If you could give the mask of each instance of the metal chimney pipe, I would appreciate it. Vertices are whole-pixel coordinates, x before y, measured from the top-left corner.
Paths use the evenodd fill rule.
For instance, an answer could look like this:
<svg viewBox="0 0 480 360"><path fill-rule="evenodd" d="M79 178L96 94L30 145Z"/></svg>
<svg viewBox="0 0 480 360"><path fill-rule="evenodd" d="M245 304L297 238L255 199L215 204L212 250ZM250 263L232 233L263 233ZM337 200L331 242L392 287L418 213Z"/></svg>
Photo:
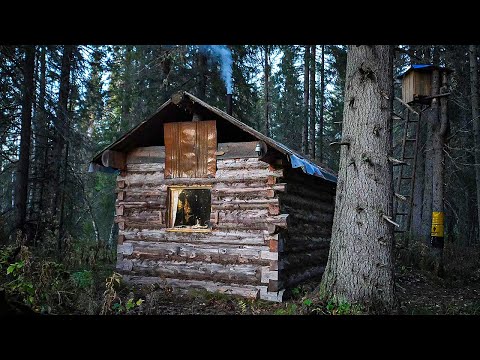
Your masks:
<svg viewBox="0 0 480 360"><path fill-rule="evenodd" d="M226 110L227 114L232 115L232 94L226 94Z"/></svg>

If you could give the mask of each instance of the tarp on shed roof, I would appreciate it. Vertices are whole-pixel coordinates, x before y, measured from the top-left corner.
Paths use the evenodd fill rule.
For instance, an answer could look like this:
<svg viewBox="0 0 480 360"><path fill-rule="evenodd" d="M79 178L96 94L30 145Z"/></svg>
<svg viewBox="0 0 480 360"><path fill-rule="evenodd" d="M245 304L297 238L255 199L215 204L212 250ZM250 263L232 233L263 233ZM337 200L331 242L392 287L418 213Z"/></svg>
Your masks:
<svg viewBox="0 0 480 360"><path fill-rule="evenodd" d="M454 71L450 69L445 67L438 66L431 64L412 64L406 71L397 77L399 79L403 78L405 76L410 72L414 70L426 71L435 69L449 73L453 72Z"/></svg>

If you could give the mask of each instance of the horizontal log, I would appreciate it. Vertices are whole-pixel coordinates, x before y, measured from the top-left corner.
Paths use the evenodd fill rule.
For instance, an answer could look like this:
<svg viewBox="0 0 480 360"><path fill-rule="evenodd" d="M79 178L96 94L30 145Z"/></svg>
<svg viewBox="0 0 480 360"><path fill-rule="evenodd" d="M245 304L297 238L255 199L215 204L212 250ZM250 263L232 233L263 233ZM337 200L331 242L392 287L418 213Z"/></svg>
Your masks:
<svg viewBox="0 0 480 360"><path fill-rule="evenodd" d="M158 172L163 174L163 173L165 169L165 163L163 162L161 163L143 163L127 164L126 168L127 168L128 173L141 173Z"/></svg>
<svg viewBox="0 0 480 360"><path fill-rule="evenodd" d="M149 147L139 147L131 151L127 155L126 160L127 166L128 164L151 163L165 163L165 146L151 146Z"/></svg>
<svg viewBox="0 0 480 360"><path fill-rule="evenodd" d="M132 187L148 185L180 185L197 185L212 184L222 182L243 182L252 180L261 181L266 183L269 175L278 177L282 176L282 170L277 170L273 171L266 169L260 169L255 171L245 170L217 170L215 178L183 178L165 179L162 173L158 172L150 173L130 173L123 177L119 177L119 180L125 181L125 183L128 187Z"/></svg>
<svg viewBox="0 0 480 360"><path fill-rule="evenodd" d="M297 195L303 198L315 201L331 203L334 203L335 198L335 194L324 191L321 186L310 187L305 185L298 185L288 182L287 183L286 188L286 192L293 195Z"/></svg>
<svg viewBox="0 0 480 360"><path fill-rule="evenodd" d="M278 199L276 198L272 198L250 199L243 199L229 198L225 197L220 200L213 199L212 201L212 205L222 205L226 204L230 205L235 204L251 204L249 205L258 204L278 204Z"/></svg>
<svg viewBox="0 0 480 360"><path fill-rule="evenodd" d="M329 213L333 213L334 211L335 205L333 201L322 201L316 200L291 193L286 192L279 195L279 199L281 206L287 206L293 210L298 209L311 210Z"/></svg>
<svg viewBox="0 0 480 360"><path fill-rule="evenodd" d="M265 203L244 203L246 202L238 203L223 202L219 204L218 203L214 204L212 204L211 209L212 207L212 211L231 210L231 211L236 210L248 210L265 209L269 210L270 206L278 206L277 204ZM273 213L269 215L278 215Z"/></svg>
<svg viewBox="0 0 480 360"><path fill-rule="evenodd" d="M103 166L112 168L117 169L124 170L126 167L126 157L125 153L111 150L105 150L102 155L101 161Z"/></svg>
<svg viewBox="0 0 480 360"><path fill-rule="evenodd" d="M288 272L289 269L303 269L307 267L317 266L322 265L326 265L327 260L328 256L328 247L327 249L323 249L303 252L299 253L282 253L281 257L279 261L279 268L280 270Z"/></svg>
<svg viewBox="0 0 480 360"><path fill-rule="evenodd" d="M295 211L290 211L289 222L287 223L291 224L297 222L303 223L318 224L332 223L334 214L332 213L323 213L315 212L301 211L299 208Z"/></svg>
<svg viewBox="0 0 480 360"><path fill-rule="evenodd" d="M249 194L258 195L255 197L273 197L274 193L272 191L276 190L281 192L283 188L284 190L285 185L279 184L274 187L269 186L257 187L246 187L242 188L234 187L222 187L216 186L212 188L212 196L223 196L245 194Z"/></svg>
<svg viewBox="0 0 480 360"><path fill-rule="evenodd" d="M268 163L254 159L238 159L234 160L217 160L217 171L221 170L228 171L238 170L251 171L256 171L262 169L268 169L269 165Z"/></svg>
<svg viewBox="0 0 480 360"><path fill-rule="evenodd" d="M313 277L318 277L323 274L324 270L325 270L325 266L319 266L313 267L299 271L299 272L288 273L280 271L280 275L284 288L292 287L300 283Z"/></svg>
<svg viewBox="0 0 480 360"><path fill-rule="evenodd" d="M233 264L225 265L212 263L194 262L175 262L161 261L142 259L123 260L132 262L132 271L136 274L149 274L157 276L181 279L198 280L205 280L217 282L221 282L241 284L260 284L261 267L257 265L247 264Z"/></svg>
<svg viewBox="0 0 480 360"><path fill-rule="evenodd" d="M330 242L328 238L327 239L323 238L312 238L302 237L300 238L296 236L294 237L282 242L283 246L283 252L299 252L319 250L328 250L330 246Z"/></svg>
<svg viewBox="0 0 480 360"><path fill-rule="evenodd" d="M198 255L225 255L238 256L247 259L262 259L262 251L267 251L269 246L261 245L256 246L248 245L218 244L209 244L205 243L201 244L168 242L127 241L122 244L117 252L121 252L125 255L132 255L136 257L142 257L143 254L149 255L156 254L162 251L177 256L193 258Z"/></svg>
<svg viewBox="0 0 480 360"><path fill-rule="evenodd" d="M258 141L254 141L252 142L248 142L226 143L219 143L217 147L218 152L223 154L217 156L217 159L222 159L245 158L253 158L257 159L258 157L257 153L255 150Z"/></svg>
<svg viewBox="0 0 480 360"><path fill-rule="evenodd" d="M246 245L264 245L264 234L260 231L244 232L234 231L228 232L216 231L214 230L210 233L194 233L168 232L164 230L143 230L138 232L128 231L123 231L119 233L125 236L125 240L162 242L165 241L175 243L185 243L196 244L194 243L217 244Z"/></svg>
<svg viewBox="0 0 480 360"><path fill-rule="evenodd" d="M132 245L132 249L126 248L125 251L130 252L127 257L134 258L157 260L180 261L192 262L196 261L201 262L223 264L244 264L249 263L266 265L269 262L260 258L260 253L269 247L263 245L259 246L243 245L243 246L227 244L196 244L188 243L160 242L156 243L140 241L136 241L127 243Z"/></svg>
<svg viewBox="0 0 480 360"><path fill-rule="evenodd" d="M256 299L259 295L259 289L255 286L234 284L230 285L228 284L210 281L185 280L170 278L151 277L141 276L124 275L123 280L128 283L143 285L149 285L156 284L162 287L172 287L180 290L182 289L186 290L193 289L203 289L209 292L214 292L233 295L243 296L243 297Z"/></svg>
<svg viewBox="0 0 480 360"><path fill-rule="evenodd" d="M331 223L320 224L298 223L290 223L288 227L288 232L292 234L302 234L302 236L314 238L330 238L332 232Z"/></svg>
<svg viewBox="0 0 480 360"><path fill-rule="evenodd" d="M166 201L122 201L117 203L117 206L121 206L125 209L162 209L166 207Z"/></svg>

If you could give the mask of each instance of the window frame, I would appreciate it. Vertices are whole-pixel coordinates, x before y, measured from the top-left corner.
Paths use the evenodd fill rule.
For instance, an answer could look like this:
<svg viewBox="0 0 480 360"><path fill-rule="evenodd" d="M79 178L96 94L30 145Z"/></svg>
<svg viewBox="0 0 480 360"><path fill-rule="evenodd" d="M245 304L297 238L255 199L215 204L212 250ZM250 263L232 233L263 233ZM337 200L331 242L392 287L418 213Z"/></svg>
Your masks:
<svg viewBox="0 0 480 360"><path fill-rule="evenodd" d="M197 229L191 228L175 228L172 223L173 221L173 212L172 205L173 207L171 192L172 189L190 189L194 190L197 189L210 190L210 198L212 202L212 196L211 194L213 185L168 185L167 188L167 206L165 223L166 227L166 231L173 232L192 232L203 233L212 232L211 223L208 228ZM212 213L212 205L210 201L210 218Z"/></svg>

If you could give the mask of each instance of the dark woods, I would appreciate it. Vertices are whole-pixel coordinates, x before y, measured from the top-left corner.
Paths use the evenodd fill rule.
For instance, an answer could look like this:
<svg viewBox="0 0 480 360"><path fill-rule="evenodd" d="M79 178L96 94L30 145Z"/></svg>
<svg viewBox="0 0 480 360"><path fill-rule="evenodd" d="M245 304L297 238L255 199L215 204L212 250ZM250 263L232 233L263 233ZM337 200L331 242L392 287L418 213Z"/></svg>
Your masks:
<svg viewBox="0 0 480 360"><path fill-rule="evenodd" d="M150 115L177 90L185 90L221 109L225 109L226 86L233 89L233 116L274 139L323 163L334 170L338 170L339 146L328 145L341 139L346 69L346 47L333 45L236 45L223 48L231 53L231 85L226 84L224 53L212 48L192 45L58 46L0 46L0 244L6 248L0 254L0 272L21 276L29 267L37 283L15 280L33 307L45 302L38 290L56 286L45 279L61 279L69 270L77 274L72 287L89 282L85 272L95 266L111 270L114 262L118 228L114 221L115 175L98 172L88 174L88 166L93 155ZM444 191L446 256L462 256L478 245L480 209L480 190L477 47L464 45L407 45L396 47L394 59L394 79L414 63L432 63L453 69L449 81L450 93L448 111L449 126L446 134L443 160L445 165ZM432 130L426 122L419 124L419 144L412 220L409 232L398 238L398 243L415 247L429 237L430 228L431 176ZM403 122L393 121L393 156L399 159L402 146ZM31 260L36 251L49 261L36 265ZM400 82L393 79L395 96L401 97ZM394 181L400 170L394 167Z"/></svg>

